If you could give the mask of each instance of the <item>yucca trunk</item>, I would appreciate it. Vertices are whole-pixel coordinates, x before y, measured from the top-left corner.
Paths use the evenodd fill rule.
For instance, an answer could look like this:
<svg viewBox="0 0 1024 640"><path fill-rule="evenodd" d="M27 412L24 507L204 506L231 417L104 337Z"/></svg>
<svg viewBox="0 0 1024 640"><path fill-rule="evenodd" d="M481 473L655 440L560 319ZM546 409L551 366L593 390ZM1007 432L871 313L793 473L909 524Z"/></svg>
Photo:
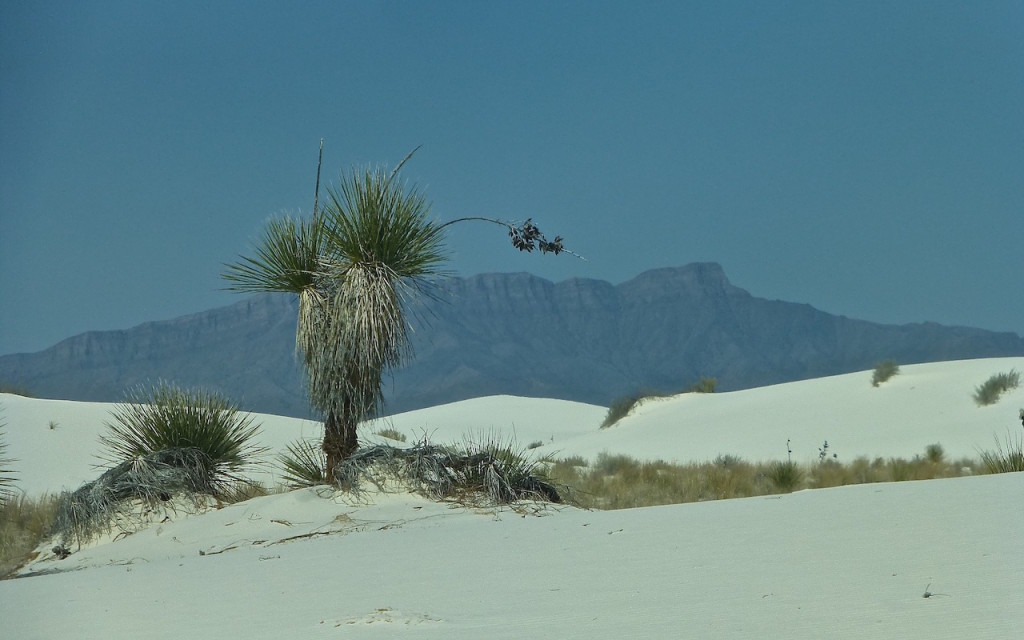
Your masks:
<svg viewBox="0 0 1024 640"><path fill-rule="evenodd" d="M358 448L357 421L339 416L332 411L327 414L325 421L325 431L322 446L326 456L326 465L327 481L334 483L334 469L344 460L353 454Z"/></svg>

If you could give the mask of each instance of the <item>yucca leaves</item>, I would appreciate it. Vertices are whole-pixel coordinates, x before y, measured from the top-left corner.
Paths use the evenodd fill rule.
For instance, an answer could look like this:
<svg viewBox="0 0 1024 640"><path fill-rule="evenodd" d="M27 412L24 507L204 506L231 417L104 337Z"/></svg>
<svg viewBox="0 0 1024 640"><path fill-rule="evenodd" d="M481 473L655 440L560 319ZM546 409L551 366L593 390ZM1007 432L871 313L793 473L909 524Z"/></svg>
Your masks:
<svg viewBox="0 0 1024 640"><path fill-rule="evenodd" d="M210 473L228 480L240 480L239 472L264 450L253 443L259 429L249 414L240 414L235 406L218 394L202 390L187 390L161 381L152 388L140 387L129 392L126 402L118 404L110 413L114 421L106 423L107 431L99 440L107 448L109 461L116 464L141 458L162 451L174 449L198 449L211 463Z"/></svg>
<svg viewBox="0 0 1024 640"><path fill-rule="evenodd" d="M442 230L428 219L429 205L422 193L401 183L395 174L379 169L356 170L342 175L338 187L329 189L326 205L310 220L279 219L269 222L254 257L243 257L223 273L233 291L291 292L300 295L296 345L307 371L311 403L318 409L352 427L380 405L382 376L388 368L400 365L410 354L405 306L411 295L423 290L431 277L437 275L445 260Z"/></svg>

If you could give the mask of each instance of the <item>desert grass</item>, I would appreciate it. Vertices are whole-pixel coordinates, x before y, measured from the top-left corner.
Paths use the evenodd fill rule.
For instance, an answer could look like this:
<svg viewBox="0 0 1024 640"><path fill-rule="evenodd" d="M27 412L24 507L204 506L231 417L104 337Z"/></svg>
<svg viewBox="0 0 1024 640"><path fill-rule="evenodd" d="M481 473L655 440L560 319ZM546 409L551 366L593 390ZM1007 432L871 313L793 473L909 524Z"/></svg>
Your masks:
<svg viewBox="0 0 1024 640"><path fill-rule="evenodd" d="M876 365L873 371L872 378L872 386L877 387L899 373L899 366L894 360L884 360Z"/></svg>
<svg viewBox="0 0 1024 640"><path fill-rule="evenodd" d="M1011 370L1010 372L995 374L975 389L974 398L975 402L980 406L988 406L996 403L1004 392L1018 387L1020 382L1020 377L1018 372Z"/></svg>
<svg viewBox="0 0 1024 640"><path fill-rule="evenodd" d="M385 428L376 432L376 435L385 438L399 442L407 442L407 435L393 428Z"/></svg>
<svg viewBox="0 0 1024 640"><path fill-rule="evenodd" d="M688 464L676 464L663 461L641 461L626 455L602 453L590 464L583 464L579 456L555 461L549 465L547 475L576 505L587 508L618 509L779 494L804 489L835 487L856 484L944 478L993 472L982 461L967 459L948 461L942 456L941 449L931 445L924 455L911 458L874 458L860 457L845 463L830 458L811 464L800 464L790 461L749 462L732 455L722 455L712 461Z"/></svg>
<svg viewBox="0 0 1024 640"><path fill-rule="evenodd" d="M44 496L32 498L23 495L19 495L5 502L0 508L0 578L6 577L32 559L35 550L51 529L56 516L57 500L54 496Z"/></svg>

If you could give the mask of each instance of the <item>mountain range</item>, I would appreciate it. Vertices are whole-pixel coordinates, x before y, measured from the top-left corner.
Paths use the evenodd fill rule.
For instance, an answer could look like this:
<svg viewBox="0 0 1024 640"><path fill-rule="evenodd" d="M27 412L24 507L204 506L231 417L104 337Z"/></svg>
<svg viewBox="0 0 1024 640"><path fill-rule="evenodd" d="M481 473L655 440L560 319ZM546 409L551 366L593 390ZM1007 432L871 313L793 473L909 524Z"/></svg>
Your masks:
<svg viewBox="0 0 1024 640"><path fill-rule="evenodd" d="M394 413L480 396L501 394L557 398L606 405L619 396L639 391L678 392L705 376L717 379L717 390L726 391L868 369L884 358L903 364L974 358L1024 355L1024 339L1015 334L929 323L886 325L829 314L807 305L759 298L731 284L718 263L696 263L681 267L651 270L619 285L593 279L572 279L556 283L526 273L490 274L448 279L412 307L414 360L388 378L385 392L387 412ZM63 341L41 352L0 356L0 384L27 389L36 396L76 400L113 401L122 400L126 389L161 379L222 392L244 409L290 416L309 416L302 375L293 353L298 301L292 295L264 294L201 313L145 324L126 330L88 332Z"/></svg>

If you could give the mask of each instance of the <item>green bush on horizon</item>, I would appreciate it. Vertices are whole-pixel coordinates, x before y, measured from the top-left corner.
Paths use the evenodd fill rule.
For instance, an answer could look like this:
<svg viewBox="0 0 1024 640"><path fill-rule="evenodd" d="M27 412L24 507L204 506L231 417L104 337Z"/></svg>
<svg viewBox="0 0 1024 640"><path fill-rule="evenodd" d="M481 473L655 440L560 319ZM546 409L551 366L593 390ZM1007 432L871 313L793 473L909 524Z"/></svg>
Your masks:
<svg viewBox="0 0 1024 640"><path fill-rule="evenodd" d="M899 366L894 360L884 360L875 365L872 376L872 386L877 387L899 373Z"/></svg>
<svg viewBox="0 0 1024 640"><path fill-rule="evenodd" d="M1012 370L1008 373L1003 373L995 374L975 389L974 398L975 402L980 406L987 406L996 403L1004 392L1018 387L1020 382L1020 377L1018 371Z"/></svg>

